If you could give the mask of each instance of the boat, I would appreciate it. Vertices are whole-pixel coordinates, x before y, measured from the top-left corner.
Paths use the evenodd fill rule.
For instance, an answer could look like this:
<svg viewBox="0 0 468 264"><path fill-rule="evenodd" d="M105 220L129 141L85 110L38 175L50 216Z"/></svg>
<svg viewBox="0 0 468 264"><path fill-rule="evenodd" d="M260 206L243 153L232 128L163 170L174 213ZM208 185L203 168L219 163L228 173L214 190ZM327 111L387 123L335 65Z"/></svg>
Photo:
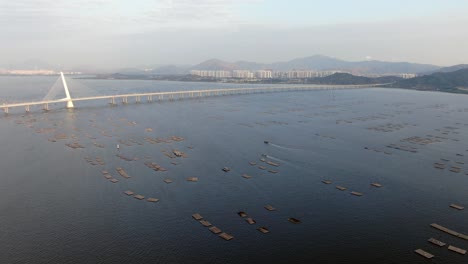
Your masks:
<svg viewBox="0 0 468 264"><path fill-rule="evenodd" d="M270 144L268 143L270 142L265 140L264 143L266 144Z"/></svg>
<svg viewBox="0 0 468 264"><path fill-rule="evenodd" d="M222 170L225 172L229 172L230 170L230 168L226 167L225 166Z"/></svg>

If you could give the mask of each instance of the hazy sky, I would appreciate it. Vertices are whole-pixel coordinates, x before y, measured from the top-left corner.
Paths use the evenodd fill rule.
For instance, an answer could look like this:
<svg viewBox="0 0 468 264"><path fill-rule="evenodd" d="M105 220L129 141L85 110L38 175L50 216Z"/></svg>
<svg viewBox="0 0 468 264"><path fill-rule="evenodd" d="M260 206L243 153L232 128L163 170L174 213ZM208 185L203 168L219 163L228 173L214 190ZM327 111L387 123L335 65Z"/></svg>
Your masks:
<svg viewBox="0 0 468 264"><path fill-rule="evenodd" d="M370 0L166 0L0 0L0 66L14 65L32 59L42 60L55 66L71 67L82 65L92 65L98 67L123 67L141 65L172 64L194 64L210 58L217 58L230 61L243 60L266 62L281 61L318 54L351 60L375 59L393 61L407 61L445 65L468 63L468 0L394 0L390 1Z"/></svg>

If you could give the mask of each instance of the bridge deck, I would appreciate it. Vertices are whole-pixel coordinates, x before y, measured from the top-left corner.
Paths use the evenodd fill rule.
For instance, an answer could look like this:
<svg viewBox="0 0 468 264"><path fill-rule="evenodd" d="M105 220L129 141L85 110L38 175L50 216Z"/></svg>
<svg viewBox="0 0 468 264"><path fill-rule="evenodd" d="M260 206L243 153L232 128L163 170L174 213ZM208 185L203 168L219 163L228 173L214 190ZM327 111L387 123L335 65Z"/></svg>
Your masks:
<svg viewBox="0 0 468 264"><path fill-rule="evenodd" d="M351 89L375 87L379 85L311 85L301 86L297 85L295 86L279 86L267 87L245 88L212 89L198 90L190 90L174 91L162 92L140 93L109 95L87 97L71 98L72 101L85 101L96 100L134 97L157 96L172 96L177 95L200 96L208 96L220 94L236 94L262 92L275 92L298 91L321 90ZM0 105L0 108L4 108L4 109L17 107L50 104L68 102L67 98L62 99L43 101L38 101L15 103L6 104Z"/></svg>

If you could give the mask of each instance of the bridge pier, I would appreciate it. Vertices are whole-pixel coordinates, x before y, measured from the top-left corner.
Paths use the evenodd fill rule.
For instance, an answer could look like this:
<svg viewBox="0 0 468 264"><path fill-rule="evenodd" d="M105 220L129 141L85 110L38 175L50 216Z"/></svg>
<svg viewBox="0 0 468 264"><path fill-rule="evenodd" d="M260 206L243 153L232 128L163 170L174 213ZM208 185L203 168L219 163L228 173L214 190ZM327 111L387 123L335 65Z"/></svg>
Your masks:
<svg viewBox="0 0 468 264"><path fill-rule="evenodd" d="M122 102L123 104L127 104L128 102L128 97L122 97Z"/></svg>
<svg viewBox="0 0 468 264"><path fill-rule="evenodd" d="M147 98L147 102L152 102L152 95L148 95Z"/></svg>
<svg viewBox="0 0 468 264"><path fill-rule="evenodd" d="M48 103L44 103L43 108L44 111L49 111L49 104Z"/></svg>
<svg viewBox="0 0 468 264"><path fill-rule="evenodd" d="M140 96L136 96L136 103L140 103Z"/></svg>
<svg viewBox="0 0 468 264"><path fill-rule="evenodd" d="M109 103L113 106L117 105L116 104L115 99L115 97L111 97L111 102Z"/></svg>
<svg viewBox="0 0 468 264"><path fill-rule="evenodd" d="M25 110L28 114L30 111L30 106L28 105L25 106Z"/></svg>
<svg viewBox="0 0 468 264"><path fill-rule="evenodd" d="M9 108L7 107L4 108L4 113L7 114L9 113Z"/></svg>

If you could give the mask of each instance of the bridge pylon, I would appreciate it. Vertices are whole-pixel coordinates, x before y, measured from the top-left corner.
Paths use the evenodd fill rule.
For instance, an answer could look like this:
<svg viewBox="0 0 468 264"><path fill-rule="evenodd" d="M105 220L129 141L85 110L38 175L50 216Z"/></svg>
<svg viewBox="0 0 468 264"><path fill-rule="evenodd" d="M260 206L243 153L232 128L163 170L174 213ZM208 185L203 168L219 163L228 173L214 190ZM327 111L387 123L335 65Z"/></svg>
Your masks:
<svg viewBox="0 0 468 264"><path fill-rule="evenodd" d="M63 72L60 72L62 81L66 96L65 101L66 99L67 103L66 108L74 108L74 105L69 92L68 88Z"/></svg>

